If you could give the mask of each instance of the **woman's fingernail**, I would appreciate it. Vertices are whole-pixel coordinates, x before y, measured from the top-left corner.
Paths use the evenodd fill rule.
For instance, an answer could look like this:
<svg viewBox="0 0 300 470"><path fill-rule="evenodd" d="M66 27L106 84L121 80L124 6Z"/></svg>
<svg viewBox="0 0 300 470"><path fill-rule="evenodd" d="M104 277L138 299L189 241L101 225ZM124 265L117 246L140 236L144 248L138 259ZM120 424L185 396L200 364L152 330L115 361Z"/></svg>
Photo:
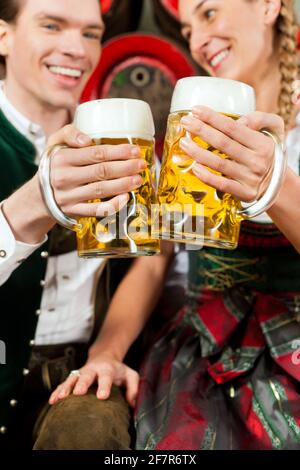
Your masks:
<svg viewBox="0 0 300 470"><path fill-rule="evenodd" d="M184 148L188 148L190 145L192 141L188 137L184 137L180 139L180 146Z"/></svg>
<svg viewBox="0 0 300 470"><path fill-rule="evenodd" d="M90 143L91 143L91 138L88 136L84 134L79 134L77 137L77 142L82 145L86 145Z"/></svg>
<svg viewBox="0 0 300 470"><path fill-rule="evenodd" d="M194 106L192 109L192 113L196 114L198 116L202 114L203 114L204 110L202 106Z"/></svg>
<svg viewBox="0 0 300 470"><path fill-rule="evenodd" d="M195 175L195 176L200 177L201 175L201 166L200 164L195 162L195 164L193 166L192 170Z"/></svg>
<svg viewBox="0 0 300 470"><path fill-rule="evenodd" d="M98 397L101 399L106 398L107 396L107 392L103 390L101 390L100 392L99 390Z"/></svg>
<svg viewBox="0 0 300 470"><path fill-rule="evenodd" d="M141 160L139 164L140 170L145 170L147 167L147 163L143 160Z"/></svg>
<svg viewBox="0 0 300 470"><path fill-rule="evenodd" d="M191 124L191 123L193 119L191 116L184 116L181 120L181 124L183 125L187 125Z"/></svg>
<svg viewBox="0 0 300 470"><path fill-rule="evenodd" d="M134 177L133 178L133 185L135 186L139 186L137 187L141 186L141 185L143 181L141 177L142 176L136 176Z"/></svg>

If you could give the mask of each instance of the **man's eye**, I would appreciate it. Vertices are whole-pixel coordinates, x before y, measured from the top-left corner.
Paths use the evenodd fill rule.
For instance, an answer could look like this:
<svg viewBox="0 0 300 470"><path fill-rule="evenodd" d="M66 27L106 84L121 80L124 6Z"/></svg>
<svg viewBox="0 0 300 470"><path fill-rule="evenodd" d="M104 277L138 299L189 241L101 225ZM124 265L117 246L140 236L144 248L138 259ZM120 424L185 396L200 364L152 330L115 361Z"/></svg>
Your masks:
<svg viewBox="0 0 300 470"><path fill-rule="evenodd" d="M85 34L84 32L84 37L86 37L86 38L95 40L100 41L101 39L101 38L100 34L93 33L91 32L86 32Z"/></svg>
<svg viewBox="0 0 300 470"><path fill-rule="evenodd" d="M48 23L42 26L44 27L44 28L48 30L54 31L58 31L59 30L59 26L57 24L53 23Z"/></svg>
<svg viewBox="0 0 300 470"><path fill-rule="evenodd" d="M191 31L185 30L187 31L183 30L182 33L183 38L188 42L190 41L191 35Z"/></svg>

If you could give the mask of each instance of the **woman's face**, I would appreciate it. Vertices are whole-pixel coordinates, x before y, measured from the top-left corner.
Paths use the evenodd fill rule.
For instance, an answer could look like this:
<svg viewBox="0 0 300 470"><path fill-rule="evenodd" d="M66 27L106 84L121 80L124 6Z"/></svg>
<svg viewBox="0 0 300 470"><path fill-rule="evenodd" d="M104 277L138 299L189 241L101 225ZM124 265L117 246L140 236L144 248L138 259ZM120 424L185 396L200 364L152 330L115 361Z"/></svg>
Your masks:
<svg viewBox="0 0 300 470"><path fill-rule="evenodd" d="M212 76L240 80L252 84L256 77L261 75L271 61L274 51L273 42L273 27L279 14L281 2L277 0L180 0L179 4L182 33L189 43L191 52L195 61Z"/></svg>

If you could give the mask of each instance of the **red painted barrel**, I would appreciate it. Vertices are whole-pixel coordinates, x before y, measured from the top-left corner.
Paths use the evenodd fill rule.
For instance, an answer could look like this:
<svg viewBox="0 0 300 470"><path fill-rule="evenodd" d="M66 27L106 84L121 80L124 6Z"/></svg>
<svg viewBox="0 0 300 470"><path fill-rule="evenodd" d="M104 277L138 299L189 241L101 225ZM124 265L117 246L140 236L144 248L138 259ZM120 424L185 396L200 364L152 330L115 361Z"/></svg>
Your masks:
<svg viewBox="0 0 300 470"><path fill-rule="evenodd" d="M167 120L174 87L178 79L197 74L197 70L186 54L174 43L153 35L137 34L119 36L111 40L104 46L101 60L95 72L87 85L82 97L82 102L94 99L119 97L140 99L148 102L152 109L156 126L157 154L161 155Z"/></svg>
<svg viewBox="0 0 300 470"><path fill-rule="evenodd" d="M112 8L112 6L114 2L113 0L100 0L101 10L103 15L106 15Z"/></svg>
<svg viewBox="0 0 300 470"><path fill-rule="evenodd" d="M179 16L178 7L179 0L160 0L163 6L168 12L171 15L178 20Z"/></svg>
<svg viewBox="0 0 300 470"><path fill-rule="evenodd" d="M179 19L178 4L178 0L152 0L154 15L158 26L163 34L167 36L175 39L181 42L185 42L181 34L181 29Z"/></svg>
<svg viewBox="0 0 300 470"><path fill-rule="evenodd" d="M141 15L143 5L143 1L139 0L100 0L102 14L106 29L104 37L104 41L120 34L136 30L138 26Z"/></svg>

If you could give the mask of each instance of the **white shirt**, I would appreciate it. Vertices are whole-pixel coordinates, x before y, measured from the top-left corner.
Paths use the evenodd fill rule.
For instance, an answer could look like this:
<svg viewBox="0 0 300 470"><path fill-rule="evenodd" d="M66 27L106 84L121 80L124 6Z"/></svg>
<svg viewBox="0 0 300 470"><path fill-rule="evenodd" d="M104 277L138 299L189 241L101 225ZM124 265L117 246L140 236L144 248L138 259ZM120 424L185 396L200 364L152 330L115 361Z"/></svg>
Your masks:
<svg viewBox="0 0 300 470"><path fill-rule="evenodd" d="M42 345L61 344L72 342L86 342L90 339L93 328L94 312L94 300L97 282L105 265L104 260L94 259L85 260L78 258L76 251L67 254L48 258L45 282L41 303L40 312L35 339L35 345ZM16 241L12 232L1 210L0 205L0 286L6 282L15 269L48 239L37 245L30 245ZM3 91L3 83L0 81L0 109L13 126L29 140L33 143L37 151L36 163L38 163L46 144L46 138L41 127L31 122L16 109L8 100Z"/></svg>

